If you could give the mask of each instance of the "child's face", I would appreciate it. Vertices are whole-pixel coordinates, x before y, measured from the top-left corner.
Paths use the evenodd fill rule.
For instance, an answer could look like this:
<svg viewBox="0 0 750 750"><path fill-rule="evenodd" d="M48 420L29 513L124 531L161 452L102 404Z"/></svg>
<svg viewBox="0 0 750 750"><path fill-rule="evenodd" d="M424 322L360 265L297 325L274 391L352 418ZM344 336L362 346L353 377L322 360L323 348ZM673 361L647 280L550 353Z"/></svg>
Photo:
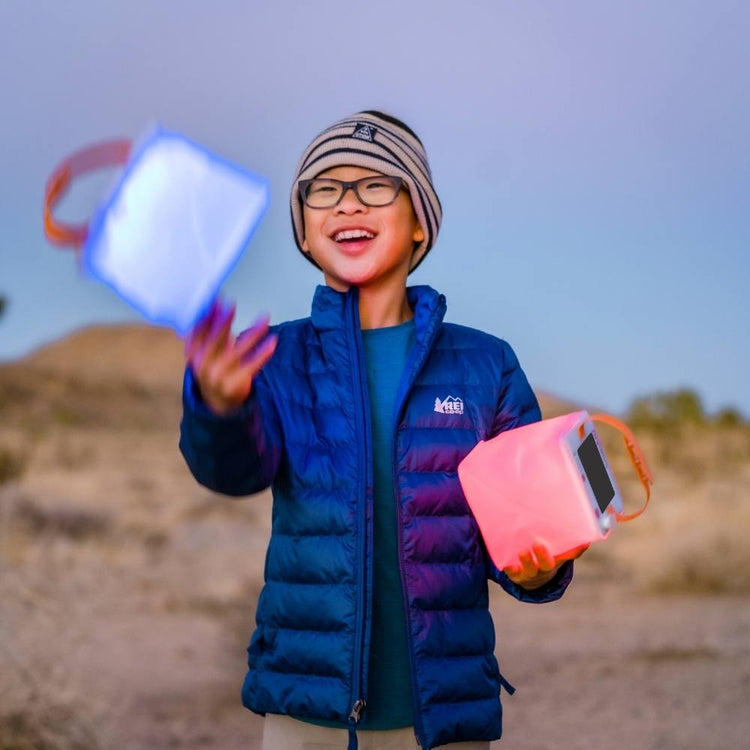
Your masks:
<svg viewBox="0 0 750 750"><path fill-rule="evenodd" d="M322 268L327 284L338 291L344 291L351 286L363 287L386 284L405 286L414 244L423 241L424 234L416 218L408 190L402 189L393 202L386 206L368 207L360 202L351 188L334 208L320 209L303 206L305 237L302 246ZM366 177L382 174L376 171L352 166L340 166L317 175L344 181L353 181ZM348 230L364 230L368 235L346 240L342 233Z"/></svg>

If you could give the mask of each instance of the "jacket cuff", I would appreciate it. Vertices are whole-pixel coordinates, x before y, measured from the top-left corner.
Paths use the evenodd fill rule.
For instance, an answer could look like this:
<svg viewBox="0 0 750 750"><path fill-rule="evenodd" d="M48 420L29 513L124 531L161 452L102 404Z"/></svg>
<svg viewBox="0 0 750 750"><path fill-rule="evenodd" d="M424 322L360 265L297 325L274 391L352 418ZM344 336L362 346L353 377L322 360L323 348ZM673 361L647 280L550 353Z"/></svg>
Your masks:
<svg viewBox="0 0 750 750"><path fill-rule="evenodd" d="M536 589L528 590L510 580L505 573L496 569L498 576L497 580L507 592L520 601L531 603L546 603L560 599L573 579L574 567L574 561L570 560L562 564L556 575L547 583Z"/></svg>
<svg viewBox="0 0 750 750"><path fill-rule="evenodd" d="M270 485L278 465L279 455L278 442L269 443L268 431L264 428L259 397L253 392L240 408L226 415L216 415L202 399L193 374L189 368L185 372L183 388L183 413L180 429L180 449L191 472L198 482L213 491L232 496L250 495L265 489Z"/></svg>
<svg viewBox="0 0 750 750"><path fill-rule="evenodd" d="M191 368L187 367L185 371L183 386L183 407L185 414L206 422L220 423L244 422L252 408L253 397L252 393L241 407L224 415L220 415L213 411L203 399L194 374Z"/></svg>

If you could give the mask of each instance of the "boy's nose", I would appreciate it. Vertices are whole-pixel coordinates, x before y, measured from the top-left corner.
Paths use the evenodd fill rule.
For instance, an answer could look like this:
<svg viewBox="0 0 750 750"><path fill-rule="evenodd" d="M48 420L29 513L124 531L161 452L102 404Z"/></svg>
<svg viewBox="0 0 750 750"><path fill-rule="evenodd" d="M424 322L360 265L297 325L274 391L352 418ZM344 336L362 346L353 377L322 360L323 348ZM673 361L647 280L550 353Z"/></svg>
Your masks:
<svg viewBox="0 0 750 750"><path fill-rule="evenodd" d="M362 203L359 200L353 187L347 187L335 209L343 213L361 211L365 211L367 207Z"/></svg>

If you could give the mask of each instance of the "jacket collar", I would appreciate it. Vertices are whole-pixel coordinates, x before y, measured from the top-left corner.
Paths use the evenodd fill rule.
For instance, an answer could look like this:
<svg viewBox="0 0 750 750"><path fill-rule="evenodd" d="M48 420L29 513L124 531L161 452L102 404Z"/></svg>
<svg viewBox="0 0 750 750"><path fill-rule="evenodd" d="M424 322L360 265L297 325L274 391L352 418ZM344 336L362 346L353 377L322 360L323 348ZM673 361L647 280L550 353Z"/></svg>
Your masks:
<svg viewBox="0 0 750 750"><path fill-rule="evenodd" d="M407 287L407 299L414 313L415 329L417 341L427 343L432 339L446 312L446 298L428 285ZM325 285L319 285L315 291L312 306L311 320L314 328L319 332L343 329L346 325L345 309L348 297L356 297L358 290L355 286L345 292L339 292Z"/></svg>

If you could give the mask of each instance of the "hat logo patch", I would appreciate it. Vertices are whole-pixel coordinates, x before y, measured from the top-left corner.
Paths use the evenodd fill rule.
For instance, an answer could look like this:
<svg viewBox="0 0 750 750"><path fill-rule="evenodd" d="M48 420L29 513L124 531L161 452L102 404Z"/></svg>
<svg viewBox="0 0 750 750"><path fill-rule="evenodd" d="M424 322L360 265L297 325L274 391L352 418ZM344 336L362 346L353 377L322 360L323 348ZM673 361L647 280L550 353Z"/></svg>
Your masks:
<svg viewBox="0 0 750 750"><path fill-rule="evenodd" d="M377 133L377 128L370 124L357 122L354 131L350 137L364 140L370 142L374 141L375 134Z"/></svg>

